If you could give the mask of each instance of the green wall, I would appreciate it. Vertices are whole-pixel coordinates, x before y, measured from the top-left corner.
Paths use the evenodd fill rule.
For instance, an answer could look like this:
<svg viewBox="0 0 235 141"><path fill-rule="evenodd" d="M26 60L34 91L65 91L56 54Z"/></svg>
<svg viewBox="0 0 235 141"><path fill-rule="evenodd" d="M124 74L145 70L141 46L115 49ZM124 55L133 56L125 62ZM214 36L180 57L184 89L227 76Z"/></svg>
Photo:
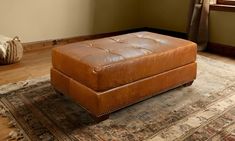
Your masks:
<svg viewBox="0 0 235 141"><path fill-rule="evenodd" d="M117 31L136 28L143 26L139 23L140 17L138 13L140 12L139 5L140 7L140 0L96 0L95 4L94 15L94 22L93 29L94 33L101 33Z"/></svg>
<svg viewBox="0 0 235 141"><path fill-rule="evenodd" d="M142 0L141 2L143 6L143 11L142 15L144 23L144 26L161 29L170 30L170 31L187 32L188 18L188 14L189 10L190 0Z"/></svg>
<svg viewBox="0 0 235 141"><path fill-rule="evenodd" d="M211 10L210 12L209 27L209 37L210 42L222 44L226 45L233 46L235 47L235 14L234 12L230 12L216 11Z"/></svg>

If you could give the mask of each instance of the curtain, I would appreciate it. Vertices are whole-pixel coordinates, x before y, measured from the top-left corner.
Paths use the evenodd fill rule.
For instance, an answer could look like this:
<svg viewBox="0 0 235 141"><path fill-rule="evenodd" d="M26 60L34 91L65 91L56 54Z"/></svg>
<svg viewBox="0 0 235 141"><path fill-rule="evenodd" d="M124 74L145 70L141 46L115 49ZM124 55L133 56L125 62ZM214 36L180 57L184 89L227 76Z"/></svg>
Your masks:
<svg viewBox="0 0 235 141"><path fill-rule="evenodd" d="M210 4L215 4L216 2L216 0L191 0L190 20L189 31L188 36L189 40L196 42L198 45L198 49L199 51L204 50L206 49L209 37L208 25L209 19L209 8Z"/></svg>

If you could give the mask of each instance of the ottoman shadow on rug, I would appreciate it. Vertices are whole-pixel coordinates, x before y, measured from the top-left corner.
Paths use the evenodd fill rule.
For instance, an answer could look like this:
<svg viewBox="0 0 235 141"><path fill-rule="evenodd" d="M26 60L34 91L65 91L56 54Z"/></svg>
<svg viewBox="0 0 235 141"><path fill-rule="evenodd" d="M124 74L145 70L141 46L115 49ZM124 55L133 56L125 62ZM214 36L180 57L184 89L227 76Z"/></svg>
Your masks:
<svg viewBox="0 0 235 141"><path fill-rule="evenodd" d="M0 102L0 110L2 115L7 117L12 121L12 125L16 127L15 132L12 132L9 139L28 140L36 141L39 140L47 141L52 140L62 140L68 141L72 140L91 141L115 140L120 141L137 141L148 140L159 141L184 140L188 141L199 140L235 140L235 65L228 64L205 57L199 55L197 60L198 64L198 74L197 79L191 87L181 87L128 107L111 114L109 119L99 123L95 123L89 115L78 105L67 98L56 93L50 84L49 76L32 80L0 86L0 91L1 95Z"/></svg>

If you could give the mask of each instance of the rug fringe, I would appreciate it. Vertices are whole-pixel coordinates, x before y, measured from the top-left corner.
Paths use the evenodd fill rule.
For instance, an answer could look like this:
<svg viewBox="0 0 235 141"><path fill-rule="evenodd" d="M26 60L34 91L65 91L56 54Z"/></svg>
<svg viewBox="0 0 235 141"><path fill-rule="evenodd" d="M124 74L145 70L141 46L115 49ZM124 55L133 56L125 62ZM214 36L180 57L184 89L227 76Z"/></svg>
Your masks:
<svg viewBox="0 0 235 141"><path fill-rule="evenodd" d="M11 128L16 128L16 121L12 120L10 122L9 120L8 127Z"/></svg>
<svg viewBox="0 0 235 141"><path fill-rule="evenodd" d="M0 115L3 117L7 117L7 112L9 111L6 110L2 104L0 104Z"/></svg>
<svg viewBox="0 0 235 141"><path fill-rule="evenodd" d="M12 131L9 133L7 141L11 141L15 140L20 141L25 141L23 134L24 133L20 133L22 132L18 129L13 131Z"/></svg>
<svg viewBox="0 0 235 141"><path fill-rule="evenodd" d="M0 116L4 118L8 118L9 120L8 127L11 128L15 128L8 134L7 141L26 141L26 139L23 134L17 126L17 122L10 116L9 111L5 108L1 102L0 103Z"/></svg>

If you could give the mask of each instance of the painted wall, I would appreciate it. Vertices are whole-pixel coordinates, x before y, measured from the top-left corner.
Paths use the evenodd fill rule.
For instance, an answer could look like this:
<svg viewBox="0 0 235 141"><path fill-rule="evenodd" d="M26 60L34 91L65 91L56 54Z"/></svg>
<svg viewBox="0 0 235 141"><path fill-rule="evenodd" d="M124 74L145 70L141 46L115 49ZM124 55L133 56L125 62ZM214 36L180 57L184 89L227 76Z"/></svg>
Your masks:
<svg viewBox="0 0 235 141"><path fill-rule="evenodd" d="M188 20L189 0L39 0L22 0L18 1L12 0L0 0L0 34L12 37L16 35L20 36L23 42L28 42L52 39L71 37L82 35L86 35L102 33L136 28L141 27L149 27L173 31L184 32L186 33ZM235 22L235 13L216 11L211 11L210 18L210 41L231 45L235 45L235 41L233 37L235 30L233 26Z"/></svg>
<svg viewBox="0 0 235 141"><path fill-rule="evenodd" d="M185 33L187 32L188 16L190 1L191 0L142 0L141 2L143 6L143 11L142 15L144 23L145 26L155 28L168 30L173 31L183 32Z"/></svg>
<svg viewBox="0 0 235 141"><path fill-rule="evenodd" d="M210 37L210 42L222 44L226 45L233 46L235 47L235 13L233 12L215 11L210 11L209 27L210 33L209 31Z"/></svg>
<svg viewBox="0 0 235 141"><path fill-rule="evenodd" d="M138 0L22 0L18 1L14 0L0 0L0 34L2 34L11 37L17 35L21 38L23 42L27 42L38 41L42 40L63 38L76 36L83 35L87 35L97 33L101 33L122 30L139 27L138 22L136 22L136 11L138 11Z"/></svg>
<svg viewBox="0 0 235 141"><path fill-rule="evenodd" d="M130 29L141 27L142 27L141 23L139 22L141 19L139 15L140 11L140 0L93 0L96 1L95 9L94 24L93 31L96 33L112 32L115 31Z"/></svg>

